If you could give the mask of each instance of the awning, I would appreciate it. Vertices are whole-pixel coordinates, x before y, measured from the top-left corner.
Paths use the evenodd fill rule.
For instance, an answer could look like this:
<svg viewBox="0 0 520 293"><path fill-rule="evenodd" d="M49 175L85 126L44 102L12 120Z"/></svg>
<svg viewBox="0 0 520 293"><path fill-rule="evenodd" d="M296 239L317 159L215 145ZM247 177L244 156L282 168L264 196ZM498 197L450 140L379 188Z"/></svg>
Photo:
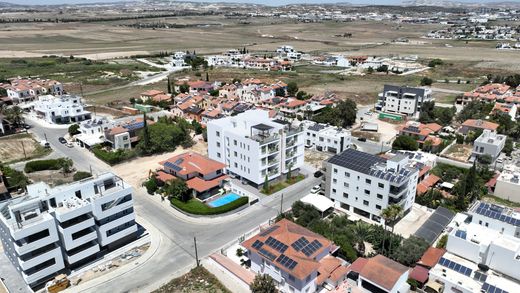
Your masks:
<svg viewBox="0 0 520 293"><path fill-rule="evenodd" d="M318 194L309 194L301 199L302 202L309 204L315 207L318 211L323 212L333 207L334 205L333 201L326 197Z"/></svg>

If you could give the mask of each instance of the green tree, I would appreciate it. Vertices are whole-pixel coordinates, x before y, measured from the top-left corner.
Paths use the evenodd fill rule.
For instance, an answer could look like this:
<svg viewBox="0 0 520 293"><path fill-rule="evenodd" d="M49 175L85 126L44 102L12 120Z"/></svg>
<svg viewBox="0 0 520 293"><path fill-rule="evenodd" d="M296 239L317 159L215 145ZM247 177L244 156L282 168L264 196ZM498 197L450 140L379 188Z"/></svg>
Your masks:
<svg viewBox="0 0 520 293"><path fill-rule="evenodd" d="M369 238L372 234L373 230L372 225L369 224L360 220L359 221L358 220L353 228L353 234L356 244L356 248L358 252L361 256L364 256L366 251L365 245L365 241L369 242Z"/></svg>
<svg viewBox="0 0 520 293"><path fill-rule="evenodd" d="M405 150L414 151L418 150L418 144L416 140L411 136L405 135L400 135L393 141L392 145L392 149L397 150Z"/></svg>
<svg viewBox="0 0 520 293"><path fill-rule="evenodd" d="M72 171L73 161L69 158L60 158L58 163L60 168L64 174L64 175L69 173Z"/></svg>
<svg viewBox="0 0 520 293"><path fill-rule="evenodd" d="M269 183L268 176L266 173L263 185L263 189L265 193L266 191L266 194L269 190Z"/></svg>
<svg viewBox="0 0 520 293"><path fill-rule="evenodd" d="M341 125L336 125L344 128L347 128L351 126L355 123L357 115L357 107L356 103L352 100L351 99L347 99L339 102L334 109L337 115L340 117L341 121Z"/></svg>
<svg viewBox="0 0 520 293"><path fill-rule="evenodd" d="M146 189L148 194L153 195L158 188L158 183L155 177L155 175L152 175L148 180L143 183L143 185Z"/></svg>
<svg viewBox="0 0 520 293"><path fill-rule="evenodd" d="M167 182L165 187L164 190L170 199L171 197L175 198L184 202L186 202L193 197L190 195L189 190L184 180L178 179L174 179Z"/></svg>
<svg viewBox="0 0 520 293"><path fill-rule="evenodd" d="M143 116L143 124L144 122L143 129L143 136L142 134L143 145L144 149L148 149L150 145L150 134L149 132L147 120L146 113L144 113Z"/></svg>
<svg viewBox="0 0 520 293"><path fill-rule="evenodd" d="M423 77L420 82L420 85L423 86L431 86L433 82L433 80L432 79L427 77Z"/></svg>
<svg viewBox="0 0 520 293"><path fill-rule="evenodd" d="M439 240L436 245L437 248L446 248L448 237L447 233L446 235L445 233Z"/></svg>
<svg viewBox="0 0 520 293"><path fill-rule="evenodd" d="M428 67L434 68L435 67L438 65L441 65L445 63L440 59L432 59L434 60L430 60L428 64Z"/></svg>
<svg viewBox="0 0 520 293"><path fill-rule="evenodd" d="M293 97L296 96L297 93L299 88L298 87L297 83L293 81L292 81L287 84L287 93L288 95Z"/></svg>
<svg viewBox="0 0 520 293"><path fill-rule="evenodd" d="M513 140L511 138L507 138L504 146L503 151L507 156L511 156L511 154L514 148Z"/></svg>
<svg viewBox="0 0 520 293"><path fill-rule="evenodd" d="M421 257L429 246L427 242L420 238L412 236L404 240L399 248L394 250L391 256L391 258L402 264L406 266L410 266L416 263Z"/></svg>
<svg viewBox="0 0 520 293"><path fill-rule="evenodd" d="M167 91L170 95L172 92L171 84L170 77L171 76L168 76L167 81Z"/></svg>
<svg viewBox="0 0 520 293"><path fill-rule="evenodd" d="M395 221L400 218L403 214L403 210L402 206L394 204L390 204L387 208L383 209L381 213L381 217L385 220L385 227L389 222L392 226L392 234L394 231Z"/></svg>
<svg viewBox="0 0 520 293"><path fill-rule="evenodd" d="M367 72L368 74L372 74L374 71L374 69L370 66L369 68L368 66Z"/></svg>
<svg viewBox="0 0 520 293"><path fill-rule="evenodd" d="M286 91L282 88L276 88L275 91L275 95L279 97L285 97L286 95Z"/></svg>
<svg viewBox="0 0 520 293"><path fill-rule="evenodd" d="M68 127L68 132L70 136L72 136L80 133L79 131L80 125L78 124L73 124Z"/></svg>
<svg viewBox="0 0 520 293"><path fill-rule="evenodd" d="M252 293L277 293L278 291L275 284L274 280L267 274L257 274L254 279L250 286L250 289Z"/></svg>
<svg viewBox="0 0 520 293"><path fill-rule="evenodd" d="M179 86L179 89L180 93L188 93L190 89L190 87L187 83L183 83L183 84Z"/></svg>
<svg viewBox="0 0 520 293"><path fill-rule="evenodd" d="M7 90L4 88L0 88L0 97L7 96Z"/></svg>
<svg viewBox="0 0 520 293"><path fill-rule="evenodd" d="M492 163L492 159L491 155L487 154L482 154L484 155L479 155L478 158L479 163L486 165L490 165Z"/></svg>

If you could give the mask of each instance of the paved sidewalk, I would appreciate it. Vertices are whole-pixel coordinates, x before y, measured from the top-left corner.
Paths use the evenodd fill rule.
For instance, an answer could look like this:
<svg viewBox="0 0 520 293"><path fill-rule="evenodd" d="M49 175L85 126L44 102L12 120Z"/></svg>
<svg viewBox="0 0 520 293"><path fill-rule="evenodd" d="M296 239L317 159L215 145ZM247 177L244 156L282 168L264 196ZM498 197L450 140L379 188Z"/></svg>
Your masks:
<svg viewBox="0 0 520 293"><path fill-rule="evenodd" d="M131 262L104 275L84 283L81 283L77 286L73 286L62 292L90 292L90 289L108 282L111 282L115 277L127 274L138 268L143 265L153 257L161 245L162 239L161 233L152 225L151 225L144 219L136 215L136 221L142 225L148 232L150 236L151 240L150 246L146 252L140 257ZM107 257L107 261L109 260Z"/></svg>

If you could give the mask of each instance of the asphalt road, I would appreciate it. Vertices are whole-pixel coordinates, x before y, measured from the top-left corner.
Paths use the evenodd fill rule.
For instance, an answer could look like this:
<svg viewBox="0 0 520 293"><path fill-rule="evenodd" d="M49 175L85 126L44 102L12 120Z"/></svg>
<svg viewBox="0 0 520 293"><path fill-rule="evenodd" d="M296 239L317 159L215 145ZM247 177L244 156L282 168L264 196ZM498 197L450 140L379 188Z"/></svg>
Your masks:
<svg viewBox="0 0 520 293"><path fill-rule="evenodd" d="M170 211L170 207L152 198L141 188L135 188L134 203L135 210L138 216L143 218L161 233L161 242L159 248L152 258L131 272L112 279L111 281L88 289L82 292L138 292L149 291L159 286L170 279L186 271L195 265L195 258L193 237L197 237L199 258L209 255L234 240L276 216L280 208L280 195L274 195L264 198L260 202L245 210L240 217L227 220L225 218L215 219L214 223L190 221L186 221L176 216ZM66 134L66 129L46 128L32 122L33 127L30 131L42 140L46 136L54 151L59 155L71 158L78 170L91 170L95 173L112 171L110 167L87 151L77 147L69 148L58 142L58 137ZM287 209L296 201L307 194L311 188L321 180L310 176L301 182L284 190L283 210Z"/></svg>

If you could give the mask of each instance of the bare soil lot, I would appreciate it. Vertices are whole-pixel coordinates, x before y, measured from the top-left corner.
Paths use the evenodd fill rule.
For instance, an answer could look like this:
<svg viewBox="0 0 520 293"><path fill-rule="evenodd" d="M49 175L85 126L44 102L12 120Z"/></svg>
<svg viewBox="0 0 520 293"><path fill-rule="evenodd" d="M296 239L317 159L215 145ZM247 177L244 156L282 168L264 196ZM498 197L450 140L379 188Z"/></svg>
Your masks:
<svg viewBox="0 0 520 293"><path fill-rule="evenodd" d="M0 162L5 163L12 163L18 161L40 157L49 154L52 150L43 148L30 134L18 134L0 138Z"/></svg>

